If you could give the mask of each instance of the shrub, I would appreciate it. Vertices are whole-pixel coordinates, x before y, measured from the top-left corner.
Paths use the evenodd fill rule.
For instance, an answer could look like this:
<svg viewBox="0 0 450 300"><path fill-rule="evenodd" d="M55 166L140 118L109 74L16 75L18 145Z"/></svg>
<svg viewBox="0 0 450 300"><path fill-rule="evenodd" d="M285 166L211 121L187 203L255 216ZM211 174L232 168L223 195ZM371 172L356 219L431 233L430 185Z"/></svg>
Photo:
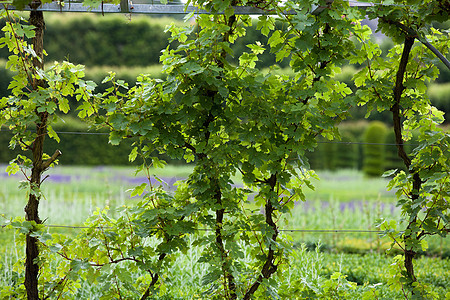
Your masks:
<svg viewBox="0 0 450 300"><path fill-rule="evenodd" d="M383 123L379 121L372 121L369 125L366 130L364 136L364 142L366 143L363 148L364 155L363 166L363 171L367 176L374 177L380 176L384 173L385 155L385 145L381 145L386 141L387 130L387 126Z"/></svg>

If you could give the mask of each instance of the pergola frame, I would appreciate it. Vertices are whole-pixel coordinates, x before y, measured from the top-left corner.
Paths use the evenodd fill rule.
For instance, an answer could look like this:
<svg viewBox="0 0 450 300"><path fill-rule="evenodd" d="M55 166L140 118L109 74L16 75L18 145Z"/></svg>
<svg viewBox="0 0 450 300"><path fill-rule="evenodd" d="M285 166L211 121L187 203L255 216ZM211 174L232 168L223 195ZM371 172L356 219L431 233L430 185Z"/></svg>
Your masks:
<svg viewBox="0 0 450 300"><path fill-rule="evenodd" d="M35 10L47 12L81 12L104 13L119 13L152 14L187 14L193 12L197 14L211 14L211 12L189 5L189 6L177 4L178 5L166 4L133 4L127 0L121 0L121 3L117 5L115 4L105 3L97 7L92 7L86 6L82 3L66 2L63 3L59 2L45 3L41 5ZM234 13L237 15L268 15L275 14L275 12L248 6L234 6ZM364 9L375 4L353 1L349 1L351 6L356 6ZM309 13L313 14L317 14L327 8L327 6L322 6L314 5ZM10 1L6 1L0 4L0 9L7 8L11 10L15 10L15 7L9 4ZM28 11L33 10L27 6L24 10ZM295 14L295 11L288 11L287 14ZM328 2L331 4L332 0Z"/></svg>

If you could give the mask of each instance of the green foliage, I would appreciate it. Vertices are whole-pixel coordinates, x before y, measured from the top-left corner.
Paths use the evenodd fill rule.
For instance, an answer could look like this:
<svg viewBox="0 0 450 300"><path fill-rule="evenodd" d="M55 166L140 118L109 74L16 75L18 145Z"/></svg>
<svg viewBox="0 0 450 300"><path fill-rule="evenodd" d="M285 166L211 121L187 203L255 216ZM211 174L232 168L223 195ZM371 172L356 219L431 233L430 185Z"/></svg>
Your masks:
<svg viewBox="0 0 450 300"><path fill-rule="evenodd" d="M113 145L109 144L109 135L107 131L94 129L84 122L69 116L65 116L58 119L52 126L60 139L59 143L54 140L47 140L43 150L47 153L59 149L63 154L59 159L59 163L63 165L134 165L141 160L139 159L134 163L130 162L128 156L132 147L133 140L128 140L123 142L119 145ZM8 144L12 137L12 132L3 127L0 131L0 143L1 147L0 156L0 163L7 163L16 158L19 154L27 156L27 153L21 149L8 149ZM171 160L167 155L160 155L154 153L155 156L165 160L173 165L185 164L181 160Z"/></svg>
<svg viewBox="0 0 450 300"><path fill-rule="evenodd" d="M337 246L332 245L333 233L291 233L294 244L294 252L290 257L289 270L285 270L277 280L282 291L289 283L294 289L296 280L294 274L306 274L301 278L308 278L306 272L316 273L319 278L318 285L336 271L348 276L347 280L359 284L346 299L358 298L366 282L370 285L384 283L377 288L381 295L380 299L396 299L401 295L391 293L386 283L386 270L390 264L391 256L377 254L376 233L351 234L337 233ZM42 203L41 216L48 219L46 224L84 225L85 217L98 207L109 205L108 217L116 220L125 215L124 213L143 200L139 197L129 198L134 185L131 181L142 180L145 176L134 178L134 167L75 167L60 166L49 171L50 176L42 188L45 199ZM335 228L348 229L369 228L372 220L380 216L391 217L392 198L387 198L373 209L377 194L385 185L385 180L378 178L368 180L359 172L346 170L334 173L326 172L318 172L321 180L314 180L315 190L306 192L307 203L299 203L292 211L287 224L281 223L283 229L308 228L312 229ZM190 246L186 253L173 253L175 261L168 266L165 284L169 285L166 295L155 299L183 299L200 296L203 289L200 283L202 275L206 270L205 265L196 263L202 252L201 248L192 246L188 241ZM435 243L429 242L430 247L427 252L431 257L418 257L416 262L418 276L440 292L445 290L448 281L449 261L439 259L439 238ZM0 257L0 285L5 289L19 289L20 285L8 284L15 278L12 264L16 261L16 253L21 251L23 245L19 243L14 247L14 229L1 229L0 234L1 245L0 250L4 255ZM17 178L10 176L0 180L0 205L7 218L20 214L23 209L20 203L24 192L16 190ZM175 177L183 178L193 169L168 166L163 169L152 169L150 173L162 179ZM83 299L87 297L97 298L101 296L98 287L85 281L76 290L76 298ZM45 232L62 234L66 239L74 239L77 235L82 236L82 229L62 228L46 228ZM302 253L296 246L304 242L309 246L322 240L319 257L314 251ZM61 263L56 253L48 257L47 271L53 273ZM369 245L370 235L374 238L371 250L361 251L364 255L347 254ZM368 204L361 207L355 202L355 212L349 207L351 199L366 199ZM132 277L133 282L137 282L137 277L143 275L136 271ZM400 219L399 211L394 209L395 219ZM444 252L448 247L448 241L444 239ZM389 201L383 209L379 210L384 201ZM22 264L15 269L20 273L23 268ZM325 201L331 201L327 207L323 206ZM124 210L122 205L128 205L128 209ZM308 266L312 265L318 265L317 269ZM331 198L340 200L332 203ZM123 189L131 189L124 194ZM70 207L71 215L66 213ZM349 242L355 238L354 244ZM343 205L347 208L341 211ZM333 225L333 211L335 220Z"/></svg>
<svg viewBox="0 0 450 300"><path fill-rule="evenodd" d="M352 79L354 75L357 71L356 67L352 65L347 65L343 67L342 66L341 72L335 75L337 76L335 77L338 81L343 82L348 86L354 91L356 88Z"/></svg>
<svg viewBox="0 0 450 300"><path fill-rule="evenodd" d="M356 142L360 142L364 140L364 134L366 130L369 123L371 123L366 120L360 120L356 121L347 121L343 122L339 125L339 129L342 135L349 135L355 137ZM355 163L357 170L362 170L363 166L364 156L363 144L357 144L355 148L356 154L356 159Z"/></svg>
<svg viewBox="0 0 450 300"><path fill-rule="evenodd" d="M128 155L131 143L126 143L119 147L108 145L108 135L105 131L101 132L97 131L90 131L87 124L72 120L71 118L65 117L63 122L55 122L52 127L57 132L70 132L58 134L59 142L52 140L48 140L44 147L44 151L48 153L58 148L63 154L59 159L60 164L71 165L97 165L114 164L118 165L129 164ZM0 143L2 146L2 150L0 153L0 161L6 163L16 158L18 154L27 156L27 152L20 149L8 149L7 146L13 135L11 131L5 129L0 130ZM80 135L76 135L77 132L83 133Z"/></svg>
<svg viewBox="0 0 450 300"><path fill-rule="evenodd" d="M134 16L129 22L125 17L117 15L103 16L97 16L90 14L56 14L50 14L46 21L45 41L48 61L56 61L69 60L73 62L93 66L145 66L159 63L160 51L168 45L168 36L164 31L165 25L175 20L165 18L161 20L145 17ZM8 57L7 53L4 49L0 52L2 57ZM6 22L2 20L2 26Z"/></svg>
<svg viewBox="0 0 450 300"><path fill-rule="evenodd" d="M306 154L311 168L317 170L326 170L349 169L358 168L358 161L360 158L359 147L356 143L356 140L351 132L346 128L339 128L340 136L338 140L329 141L323 137L317 137L317 147L314 148L312 152L307 152Z"/></svg>
<svg viewBox="0 0 450 300"><path fill-rule="evenodd" d="M74 65L67 62L59 63L55 62L53 66L44 71L43 66L44 51L42 45L42 36L44 27L43 12L30 12L30 25L25 24L17 17L6 10L0 13L8 21L2 29L5 35L0 40L0 48L6 47L10 53L6 67L16 73L8 87L12 93L0 99L0 127L8 127L12 134L9 145L11 149L19 148L32 153L32 159L20 155L10 164L9 173L15 173L19 168L25 176L26 180L22 186L28 189L28 201L25 207L26 220L25 224L30 226L21 227L22 234L26 236L26 252L24 285L26 289L27 298L34 299L39 298L39 280L43 279L39 273L39 249L35 233L42 222L39 216L39 203L42 196L40 189L42 182L42 173L56 164L61 152L57 149L51 157L43 152L43 147L46 136L59 142L60 140L52 125L56 118L56 113L67 113L70 109L68 97L74 97L84 99L88 98L94 87L94 83L81 80L84 75L83 67Z"/></svg>
<svg viewBox="0 0 450 300"><path fill-rule="evenodd" d="M378 177L382 175L384 171L385 155L385 147L384 143L386 142L387 127L384 123L377 121L373 121L367 126L364 136L364 142L366 143L363 147L364 152L363 171L367 176Z"/></svg>
<svg viewBox="0 0 450 300"><path fill-rule="evenodd" d="M283 284L280 288L280 297L283 299L292 298L293 294L298 299L309 299L313 298L320 299L348 299L350 295L350 292L356 288L356 283L348 281L346 278L347 276L339 272L335 272L329 276L321 276L321 271L323 268L323 254L319 252L319 247L315 249L315 253L306 251L304 247L303 247L293 253L293 261L302 267L294 270L290 270L288 280L283 282Z"/></svg>
<svg viewBox="0 0 450 300"><path fill-rule="evenodd" d="M309 165L311 169L318 170L336 170L336 161L337 157L336 149L337 147L335 143L328 141L325 137L320 136L316 138L317 146L309 152L306 153L306 157Z"/></svg>
<svg viewBox="0 0 450 300"><path fill-rule="evenodd" d="M407 171L407 169L404 164L404 163L398 154L398 150L395 144L396 144L395 138L395 134L392 128L389 128L389 130L387 133L385 143L386 141L385 154L384 171L394 170L395 169ZM411 135L411 139L404 144L404 149L408 155L412 154L413 149L418 146L418 141L417 137L418 133L417 131L412 131Z"/></svg>
<svg viewBox="0 0 450 300"><path fill-rule="evenodd" d="M159 271L164 270L174 258L167 258L163 263L163 258L170 253L176 253L180 250L186 250L186 233L192 233L196 226L193 222L166 218L170 214L181 216L186 215L192 207L186 206L174 207L175 199L160 187L153 187L150 182L131 189L131 197L140 196L140 201L131 207L125 206L121 207L118 218L114 219L108 213L108 209L98 210L84 223L86 229L76 236L69 234L49 234L43 225L17 218L9 222L8 228L15 228L18 235L30 234L38 239L41 251L39 261L41 294L49 298L71 299L81 297L79 292L83 284L95 285L102 298L109 299L116 297L136 298L148 288L154 293L160 289L156 286L150 285L151 280L168 273ZM20 280L9 287L2 287L0 291L4 297L26 298L23 287L23 260L17 260L14 267ZM22 246L23 238L16 240L18 247ZM153 260L156 255L160 259ZM165 223L159 223L163 218Z"/></svg>

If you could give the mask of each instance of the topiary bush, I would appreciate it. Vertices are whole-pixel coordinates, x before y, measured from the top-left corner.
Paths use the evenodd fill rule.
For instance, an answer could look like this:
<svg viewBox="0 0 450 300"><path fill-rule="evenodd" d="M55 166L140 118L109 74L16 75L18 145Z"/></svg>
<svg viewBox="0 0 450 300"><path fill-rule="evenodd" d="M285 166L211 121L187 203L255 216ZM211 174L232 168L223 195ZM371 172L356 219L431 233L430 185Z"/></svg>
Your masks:
<svg viewBox="0 0 450 300"><path fill-rule="evenodd" d="M384 171L385 159L385 151L386 147L382 144L386 142L386 136L388 132L387 127L385 124L379 121L374 121L369 124L364 134L364 140L363 151L364 155L363 164L363 170L364 174L370 177L377 177L382 175Z"/></svg>
<svg viewBox="0 0 450 300"><path fill-rule="evenodd" d="M353 121L343 123L339 125L339 131L341 136L340 140L329 141L320 136L317 139L318 144L313 152L308 152L306 155L312 169L323 170L352 169L362 169L362 164L363 154L361 145L357 142L362 141L365 130L368 125L368 121L363 120L355 122Z"/></svg>

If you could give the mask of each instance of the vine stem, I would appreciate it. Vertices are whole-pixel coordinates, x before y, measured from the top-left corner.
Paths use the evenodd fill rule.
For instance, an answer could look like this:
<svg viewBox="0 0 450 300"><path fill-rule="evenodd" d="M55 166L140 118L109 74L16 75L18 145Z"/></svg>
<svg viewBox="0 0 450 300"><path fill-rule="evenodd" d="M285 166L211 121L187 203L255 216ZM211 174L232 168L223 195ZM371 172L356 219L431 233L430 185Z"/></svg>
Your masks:
<svg viewBox="0 0 450 300"><path fill-rule="evenodd" d="M48 112L39 112L36 110L35 112L38 119L36 126L36 137L33 142L32 147L33 165L31 173L30 190L39 190L41 182L41 175L60 154L56 154L48 161L43 162L43 150L44 142L47 132ZM26 290L28 300L39 300L38 283L40 268L37 262L39 256L38 239L29 233L26 236L26 251L25 274L25 279L24 283ZM34 26L35 35L32 40L33 46L36 56L32 60L32 66L34 70L39 69L43 70L43 35L45 26L43 12L34 10L40 5L40 2L30 4L31 10L29 20L30 25ZM38 225L42 223L38 213L40 197L39 193L34 192L30 192L28 202L25 208L26 218L27 221L35 221ZM45 87L45 80L33 78L31 84L33 91Z"/></svg>
<svg viewBox="0 0 450 300"><path fill-rule="evenodd" d="M403 85L404 77L406 73L406 68L409 60L409 56L415 40L415 36L405 36L404 46L397 73L396 74L396 78L394 90L394 102L390 110L392 113L395 137L398 151L398 155L403 161L405 166L410 170L411 160L406 153L403 145L402 126L400 112L400 102L405 86ZM416 254L414 250L408 248L407 241L413 238L410 234L406 234L403 238L405 243L404 256L404 264L408 277L414 282L417 280L414 274L414 269L413 260ZM419 191L421 188L422 182L418 173L411 170L409 171L413 176L413 187L411 193L411 201L413 202L419 198ZM415 223L417 218L416 217L408 223L407 230Z"/></svg>
<svg viewBox="0 0 450 300"><path fill-rule="evenodd" d="M221 260L221 271L223 275L223 279L225 298L230 299L237 299L237 288L235 279L230 269L231 262L227 251L226 251L222 233L225 214L225 210L223 207L221 187L216 176L210 175L210 181L212 182L213 196L215 203L219 208L215 210L215 244L220 254ZM224 23L229 27L228 31L223 34L222 41L225 42L229 42L230 37L233 33L237 20L236 15L232 15L228 17L224 16ZM208 145L211 133L209 130L209 125L215 120L210 111L202 127L205 129L204 135L204 140ZM186 142L185 147L191 150L196 155L199 160L205 161L209 159L207 153L198 153L194 147ZM226 51L222 50L218 55L215 60L219 68L224 68L224 61L227 55ZM212 98L217 94L217 91L208 91L207 95ZM232 1L232 5L236 5L236 1Z"/></svg>
<svg viewBox="0 0 450 300"><path fill-rule="evenodd" d="M261 284L264 279L268 279L272 274L276 272L278 266L274 264L275 256L275 250L270 243L268 249L265 261L260 274L250 287L246 292L243 298L245 300L250 300ZM266 200L265 209L265 221L274 231L270 239L275 242L278 236L278 229L276 224L273 219L273 215L276 209L272 206L272 200L269 196ZM272 191L275 191L275 187L277 186L277 174L273 174L264 182L269 185Z"/></svg>

